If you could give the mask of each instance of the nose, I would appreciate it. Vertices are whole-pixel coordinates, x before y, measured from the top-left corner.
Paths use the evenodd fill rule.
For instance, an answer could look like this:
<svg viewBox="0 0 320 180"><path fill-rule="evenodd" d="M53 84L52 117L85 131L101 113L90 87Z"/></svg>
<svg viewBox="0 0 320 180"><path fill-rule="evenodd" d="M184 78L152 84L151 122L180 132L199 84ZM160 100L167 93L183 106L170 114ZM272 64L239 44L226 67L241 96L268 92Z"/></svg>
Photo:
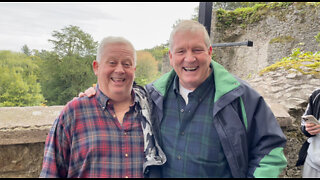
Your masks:
<svg viewBox="0 0 320 180"><path fill-rule="evenodd" d="M185 56L185 59L183 60L190 62L194 62L196 59L194 55L190 52L187 52Z"/></svg>
<svg viewBox="0 0 320 180"><path fill-rule="evenodd" d="M115 72L120 73L124 73L124 68L122 64L121 63L117 63L119 64L115 67Z"/></svg>

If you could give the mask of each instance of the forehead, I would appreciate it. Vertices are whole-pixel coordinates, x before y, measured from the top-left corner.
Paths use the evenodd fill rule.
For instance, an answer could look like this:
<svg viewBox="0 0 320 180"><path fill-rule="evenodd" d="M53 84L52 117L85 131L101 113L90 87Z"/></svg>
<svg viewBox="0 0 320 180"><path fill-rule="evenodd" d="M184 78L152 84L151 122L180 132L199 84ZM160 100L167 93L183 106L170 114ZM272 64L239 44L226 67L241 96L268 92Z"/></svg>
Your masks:
<svg viewBox="0 0 320 180"><path fill-rule="evenodd" d="M186 30L184 31L180 31L176 32L173 38L173 47L175 47L182 46L187 44L192 45L205 45L204 35L202 31L198 30Z"/></svg>
<svg viewBox="0 0 320 180"><path fill-rule="evenodd" d="M123 43L111 43L104 46L103 56L108 56L125 57L134 57L134 50L130 45Z"/></svg>

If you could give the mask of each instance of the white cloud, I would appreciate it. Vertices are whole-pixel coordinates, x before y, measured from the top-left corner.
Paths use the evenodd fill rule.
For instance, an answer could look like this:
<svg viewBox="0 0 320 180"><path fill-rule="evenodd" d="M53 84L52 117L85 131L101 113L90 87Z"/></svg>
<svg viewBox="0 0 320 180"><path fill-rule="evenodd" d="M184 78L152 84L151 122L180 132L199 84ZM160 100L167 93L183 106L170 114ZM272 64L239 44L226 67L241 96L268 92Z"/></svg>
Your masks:
<svg viewBox="0 0 320 180"><path fill-rule="evenodd" d="M103 37L111 35L116 36L124 36L133 43L137 50L146 48L150 48L167 42L172 25L179 19L190 19L195 12L194 9L200 4L197 2L151 2L147 3L137 2L129 2L114 3L101 2L91 3L87 2L83 3L60 3L47 2L43 3L0 3L0 50L5 50L20 51L21 47L26 44L32 49L50 49L51 45L47 40L53 37L51 35L54 30L60 31L63 28L70 25L78 26L84 31L92 35L95 41L100 41Z"/></svg>

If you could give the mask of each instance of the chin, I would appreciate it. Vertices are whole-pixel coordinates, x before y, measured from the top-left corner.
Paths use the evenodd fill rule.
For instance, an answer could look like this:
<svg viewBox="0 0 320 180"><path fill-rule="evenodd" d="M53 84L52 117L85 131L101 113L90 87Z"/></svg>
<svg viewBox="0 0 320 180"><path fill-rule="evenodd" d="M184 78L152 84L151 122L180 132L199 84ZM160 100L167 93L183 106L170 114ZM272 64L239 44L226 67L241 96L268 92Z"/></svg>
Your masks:
<svg viewBox="0 0 320 180"><path fill-rule="evenodd" d="M198 84L199 80L192 80L188 79L190 80L185 80L184 83L187 84L193 84L191 85L195 84Z"/></svg>
<svg viewBox="0 0 320 180"><path fill-rule="evenodd" d="M124 90L123 89L121 90L115 90L112 92L114 95L121 96L119 95L124 96L126 94Z"/></svg>

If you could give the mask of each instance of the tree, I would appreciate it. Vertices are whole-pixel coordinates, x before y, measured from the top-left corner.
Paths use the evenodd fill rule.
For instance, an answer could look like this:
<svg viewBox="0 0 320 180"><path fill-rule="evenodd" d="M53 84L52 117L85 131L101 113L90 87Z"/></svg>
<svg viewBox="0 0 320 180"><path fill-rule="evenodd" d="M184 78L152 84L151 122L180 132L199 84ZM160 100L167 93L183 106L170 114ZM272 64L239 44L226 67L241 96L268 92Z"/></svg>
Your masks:
<svg viewBox="0 0 320 180"><path fill-rule="evenodd" d="M137 51L137 63L135 77L135 82L139 85L143 86L151 82L157 78L160 74L158 70L158 67L156 59L154 58L150 52L144 51Z"/></svg>
<svg viewBox="0 0 320 180"><path fill-rule="evenodd" d="M31 54L31 51L27 45L25 44L21 49L22 52L28 56L32 55Z"/></svg>
<svg viewBox="0 0 320 180"><path fill-rule="evenodd" d="M10 51L0 51L0 107L7 106L36 106L40 105L45 102L45 100L41 92L41 88L38 82L38 78L35 72L37 72L39 67L33 62L31 58L21 53L13 53Z"/></svg>
<svg viewBox="0 0 320 180"><path fill-rule="evenodd" d="M47 54L41 54L45 58L44 62L41 67L42 71L40 80L44 96L48 102L47 105L63 105L78 95L78 93L84 91L88 87L92 86L92 84L96 83L96 77L92 69L92 61L94 60L94 56L79 57L79 55L75 55L65 56L59 59L58 55L53 52L47 52Z"/></svg>
<svg viewBox="0 0 320 180"><path fill-rule="evenodd" d="M84 32L78 27L70 25L70 26L64 28L60 31L53 31L52 35L56 40L49 39L49 42L54 43L54 51L35 51L35 55L43 59L41 66L40 80L43 93L48 105L63 105L77 96L79 92L83 91L88 87L92 86L93 83L96 83L96 77L93 72L92 67L92 62L95 58L95 55L98 43L94 41L91 35Z"/></svg>
<svg viewBox="0 0 320 180"><path fill-rule="evenodd" d="M146 51L151 53L152 55L156 60L158 64L158 71L161 72L162 66L162 62L164 57L168 52L168 46L169 46L167 42L166 44L162 44L154 47L150 49L145 49L142 51Z"/></svg>
<svg viewBox="0 0 320 180"><path fill-rule="evenodd" d="M56 39L49 39L48 41L54 44L53 50L59 55L59 57L67 56L71 56L76 54L82 57L89 55L94 55L96 52L97 47L99 42L95 42L90 34L86 33L79 28L79 27L71 25L69 25L69 26L62 29L61 32L57 31L53 31L53 32L52 36Z"/></svg>

